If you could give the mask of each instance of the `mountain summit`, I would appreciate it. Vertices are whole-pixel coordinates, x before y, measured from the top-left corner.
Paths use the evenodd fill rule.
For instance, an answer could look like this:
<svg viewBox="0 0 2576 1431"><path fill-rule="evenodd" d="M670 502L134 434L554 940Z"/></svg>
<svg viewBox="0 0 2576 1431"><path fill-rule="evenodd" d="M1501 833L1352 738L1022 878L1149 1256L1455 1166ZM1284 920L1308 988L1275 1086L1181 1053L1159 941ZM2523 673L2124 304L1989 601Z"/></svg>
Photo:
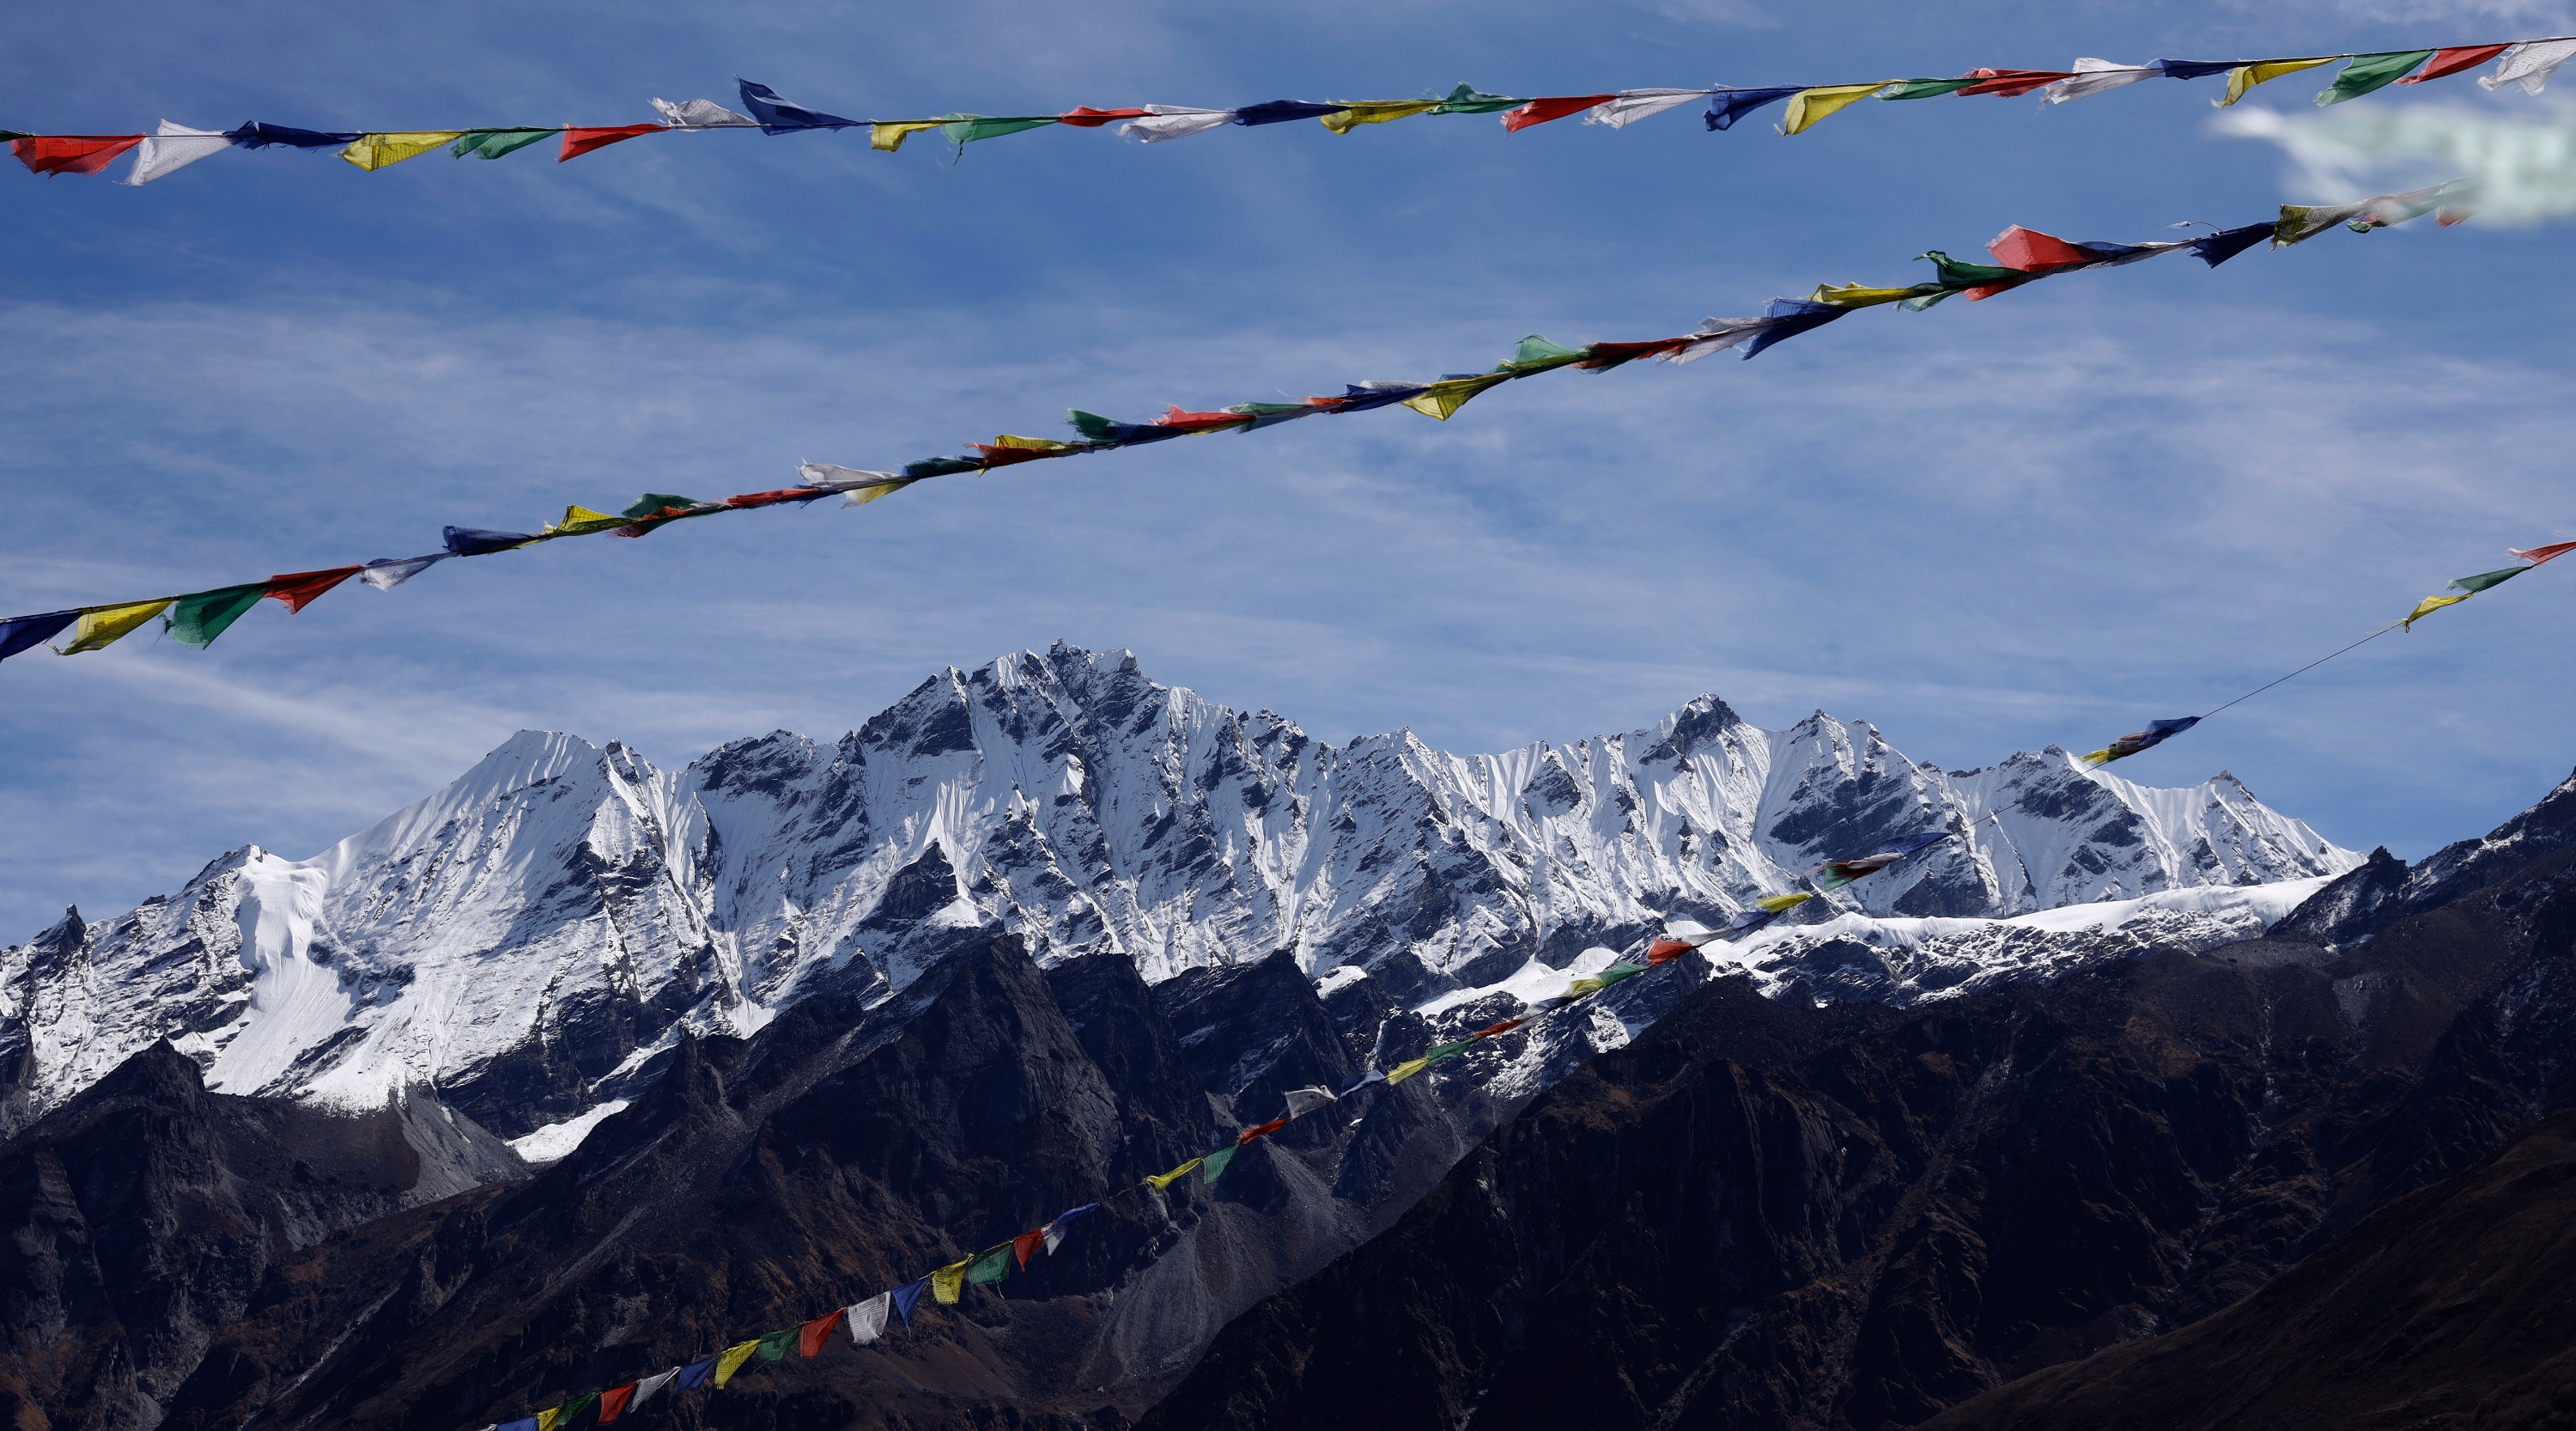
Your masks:
<svg viewBox="0 0 2576 1431"><path fill-rule="evenodd" d="M77 915L0 955L0 1130L24 1125L163 1037L202 1068L209 1089L372 1110L421 1085L505 1136L579 1131L616 1104L622 1081L686 1030L746 1036L804 997L883 998L948 954L1011 932L1043 966L1091 952L1123 954L1150 981L1288 951L1310 979L1356 965L1411 1002L1639 938L1672 916L1722 921L1815 863L1897 834L1937 828L1961 837L1817 904L1816 915L1995 917L2194 887L2256 884L2342 873L2361 860L2264 806L2228 774L2187 789L2144 788L2051 749L1961 774L1910 761L1868 727L1817 713L1782 731L1752 727L1712 695L1626 734L1470 757L1435 751L1407 732L1323 746L1278 714L1236 712L1145 677L1133 658L1059 646L940 674L829 746L785 732L734 742L667 773L620 744L523 731L443 790L306 861L245 847L217 860L179 891L95 924Z"/></svg>

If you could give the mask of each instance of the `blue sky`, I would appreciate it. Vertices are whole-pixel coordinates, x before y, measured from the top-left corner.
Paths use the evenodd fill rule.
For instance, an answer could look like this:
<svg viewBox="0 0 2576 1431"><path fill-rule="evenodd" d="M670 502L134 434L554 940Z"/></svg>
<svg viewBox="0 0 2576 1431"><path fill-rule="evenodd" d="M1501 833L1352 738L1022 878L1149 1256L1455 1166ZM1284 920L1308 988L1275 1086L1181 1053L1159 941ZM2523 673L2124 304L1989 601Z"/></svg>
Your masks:
<svg viewBox="0 0 2576 1431"><path fill-rule="evenodd" d="M2205 709L2383 622L2512 545L2576 536L2563 470L2576 428L2563 232L2475 223L2323 238L2216 270L2173 258L1917 315L1871 310L1757 358L1552 375L1489 393L1445 426L1396 410L928 484L866 508L770 511L444 567L389 595L349 586L297 616L255 611L204 654L146 637L72 660L36 653L0 665L0 943L79 905L95 918L167 889L236 844L305 856L438 785L523 726L625 740L665 764L776 726L836 736L937 670L1056 640L1135 650L1148 673L1339 739L1407 725L1440 747L1481 751L1638 727L1707 689L1769 726L1823 707L1954 769ZM1912 282L1928 247L1968 256L2013 221L2075 238L2158 239L2183 218L2243 224L2305 197L2276 149L2210 133L2212 83L2152 82L2043 113L2036 98L1862 105L1793 140L1754 123L1712 135L1685 109L1616 132L1567 120L1509 137L1489 118L1419 119L1338 137L1305 122L1145 146L1070 128L875 155L858 134L653 136L559 166L543 146L492 164L433 155L370 176L323 154L228 152L145 189L9 172L0 300L0 607L17 613L434 549L441 523L512 528L657 489L705 496L788 484L800 458L882 468L1008 432L1054 434L1070 406L1127 417L1489 366L1519 338L1654 338L1826 282ZM2555 4L1796 4L1778 0L1385 0L1372 4L462 4L375 14L309 3L223 9L148 1L22 25L0 64L13 127L77 133L263 120L325 129L650 120L649 97L730 99L737 74L823 109L867 115L1416 95L1460 82L1515 95L1713 83L1821 83L2067 63L2410 47L2571 29ZM2192 783L2222 768L2340 842L2416 855L2522 809L2576 764L2566 691L2576 600L2562 565L2390 637L2122 768L2155 784ZM2525 116L2554 110L2448 81L2438 99ZM2297 75L2256 98L2300 109L2323 77Z"/></svg>

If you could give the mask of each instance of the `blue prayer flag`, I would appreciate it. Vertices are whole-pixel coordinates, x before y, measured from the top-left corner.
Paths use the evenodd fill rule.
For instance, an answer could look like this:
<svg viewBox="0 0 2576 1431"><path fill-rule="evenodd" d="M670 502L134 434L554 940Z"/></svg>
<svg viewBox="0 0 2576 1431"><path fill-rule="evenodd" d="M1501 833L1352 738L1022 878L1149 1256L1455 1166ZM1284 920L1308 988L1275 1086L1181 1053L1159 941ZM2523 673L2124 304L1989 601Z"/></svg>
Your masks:
<svg viewBox="0 0 2576 1431"><path fill-rule="evenodd" d="M1740 118L1753 111L1801 92L1802 86L1760 88L1736 88L1720 87L1714 93L1704 118L1707 130L1720 131L1728 129Z"/></svg>
<svg viewBox="0 0 2576 1431"><path fill-rule="evenodd" d="M2148 66L2161 72L2167 77L2184 80L2200 78L2229 71L2244 66L2245 61L2199 62L2165 59L2158 59Z"/></svg>
<svg viewBox="0 0 2576 1431"><path fill-rule="evenodd" d="M346 146L362 137L359 133L316 131L253 121L225 133L234 145L252 149L274 146L283 146L308 149Z"/></svg>
<svg viewBox="0 0 2576 1431"><path fill-rule="evenodd" d="M1752 338L1745 346L1743 357L1748 360L1774 344L1828 323L1854 310L1839 306L1799 299L1774 298L1766 315L1775 321Z"/></svg>
<svg viewBox="0 0 2576 1431"><path fill-rule="evenodd" d="M676 1383L678 1390L699 1390L707 1385L717 1364L718 1358L710 1358L682 1367ZM506 1427L500 1431L512 1431Z"/></svg>
<svg viewBox="0 0 2576 1431"><path fill-rule="evenodd" d="M786 101L768 86L742 79L738 84L745 107L753 117L759 120L764 131L772 135L802 130L860 127L866 123L817 111Z"/></svg>
<svg viewBox="0 0 2576 1431"><path fill-rule="evenodd" d="M910 1314L929 1285L929 1278L923 1278L891 1291L890 1298L892 1305L908 1328Z"/></svg>
<svg viewBox="0 0 2576 1431"><path fill-rule="evenodd" d="M2266 222L2221 231L2193 240L2189 248L2208 265L2213 268L2251 247L2273 237L2277 227L2275 223Z"/></svg>
<svg viewBox="0 0 2576 1431"><path fill-rule="evenodd" d="M0 619L0 660L16 655L44 642L76 621L81 613L75 610Z"/></svg>
<svg viewBox="0 0 2576 1431"><path fill-rule="evenodd" d="M443 528L443 541L449 555L472 556L508 550L538 540L535 534L496 531L448 526Z"/></svg>
<svg viewBox="0 0 2576 1431"><path fill-rule="evenodd" d="M1235 111L1231 122L1238 125L1264 125L1336 113L1347 107L1340 104L1285 100L1277 100L1246 106Z"/></svg>

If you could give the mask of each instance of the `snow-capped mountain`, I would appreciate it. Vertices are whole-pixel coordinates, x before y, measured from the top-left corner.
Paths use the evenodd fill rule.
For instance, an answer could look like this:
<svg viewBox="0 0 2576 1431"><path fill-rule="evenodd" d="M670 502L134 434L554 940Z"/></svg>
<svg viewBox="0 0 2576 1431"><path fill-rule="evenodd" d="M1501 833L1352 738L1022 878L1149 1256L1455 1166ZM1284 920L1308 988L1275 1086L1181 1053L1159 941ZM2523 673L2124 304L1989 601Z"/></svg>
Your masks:
<svg viewBox="0 0 2576 1431"><path fill-rule="evenodd" d="M831 746L782 732L729 744L672 773L617 745L524 731L440 792L307 861L247 847L220 858L178 892L96 924L77 916L0 955L0 1132L54 1105L164 1035L205 1069L210 1087L360 1109L421 1083L509 1136L586 1113L684 1027L747 1033L805 994L900 989L945 952L1006 929L1044 963L1103 950L1124 953L1151 980L1289 949L1312 977L1357 964L1412 1001L1637 939L1669 918L1726 919L1815 864L1902 833L1940 828L1960 837L1810 907L1816 915L1989 918L2208 885L2251 885L2340 873L2360 862L2222 775L2191 789L2149 790L2050 749L1957 775L1907 760L1867 726L1816 714L1780 732L1750 727L1712 695L1628 734L1471 757L1434 751L1406 732L1321 746L1280 715L1233 711L1147 679L1131 657L1059 647L938 675Z"/></svg>

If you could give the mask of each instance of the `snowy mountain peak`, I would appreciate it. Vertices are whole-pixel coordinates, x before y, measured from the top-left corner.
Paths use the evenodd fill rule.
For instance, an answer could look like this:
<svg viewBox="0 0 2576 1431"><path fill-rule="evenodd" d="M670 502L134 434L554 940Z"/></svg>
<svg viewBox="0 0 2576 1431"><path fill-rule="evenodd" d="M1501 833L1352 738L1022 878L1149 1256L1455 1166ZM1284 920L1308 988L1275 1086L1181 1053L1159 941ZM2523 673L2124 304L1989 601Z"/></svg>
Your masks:
<svg viewBox="0 0 2576 1431"><path fill-rule="evenodd" d="M1817 903L1816 915L2008 916L2069 904L2339 873L2359 860L2260 804L2230 775L2175 791L2135 785L2053 748L1956 775L1908 759L1870 726L1817 712L1779 732L1752 727L1712 694L1628 733L1466 757L1437 750L1407 730L1322 746L1277 713L1236 711L1146 678L1133 656L1059 645L937 674L832 744L782 730L725 744L668 773L619 744L523 730L443 789L306 861L244 847L173 894L106 921L66 923L0 955L0 1073L17 1070L2 1123L54 1104L156 1037L171 1036L219 1089L378 1107L407 1084L426 1083L505 1136L581 1112L685 1028L748 1032L807 994L898 989L951 949L1009 930L1046 963L1101 950L1127 955L1149 979L1289 950L1312 976L1355 964L1420 998L1637 939L1670 916L1723 921L1819 861L1934 828L1964 836Z"/></svg>

